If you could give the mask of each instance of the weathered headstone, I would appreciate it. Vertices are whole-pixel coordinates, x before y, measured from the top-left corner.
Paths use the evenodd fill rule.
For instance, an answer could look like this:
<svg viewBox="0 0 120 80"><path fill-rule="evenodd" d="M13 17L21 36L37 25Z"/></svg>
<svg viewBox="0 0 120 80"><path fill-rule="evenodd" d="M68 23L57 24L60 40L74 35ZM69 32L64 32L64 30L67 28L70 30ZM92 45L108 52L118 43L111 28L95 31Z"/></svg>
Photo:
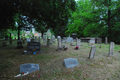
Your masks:
<svg viewBox="0 0 120 80"><path fill-rule="evenodd" d="M110 45L109 52L108 56L112 56L114 51L114 42L110 42Z"/></svg>
<svg viewBox="0 0 120 80"><path fill-rule="evenodd" d="M31 39L28 39L27 37L26 42L31 42Z"/></svg>
<svg viewBox="0 0 120 80"><path fill-rule="evenodd" d="M73 38L71 41L71 46L75 46L74 42L73 44Z"/></svg>
<svg viewBox="0 0 120 80"><path fill-rule="evenodd" d="M38 43L39 41L41 44L41 40L39 35L38 39Z"/></svg>
<svg viewBox="0 0 120 80"><path fill-rule="evenodd" d="M58 38L58 50L61 49L62 49L62 43L61 38Z"/></svg>
<svg viewBox="0 0 120 80"><path fill-rule="evenodd" d="M67 68L71 68L77 66L78 64L77 58L68 58L63 60L63 65Z"/></svg>
<svg viewBox="0 0 120 80"><path fill-rule="evenodd" d="M67 37L67 42L72 42L70 41L74 38L70 37Z"/></svg>
<svg viewBox="0 0 120 80"><path fill-rule="evenodd" d="M47 37L47 45L45 46L49 47L50 41L49 37L48 39Z"/></svg>
<svg viewBox="0 0 120 80"><path fill-rule="evenodd" d="M37 36L35 36L35 42L37 42Z"/></svg>
<svg viewBox="0 0 120 80"><path fill-rule="evenodd" d="M33 53L33 50L34 48L36 53L41 53L42 52L40 48L40 43L38 42L28 42L27 45L27 52L25 49L24 54L31 53L29 54Z"/></svg>
<svg viewBox="0 0 120 80"><path fill-rule="evenodd" d="M108 40L106 36L105 39L105 44L108 44Z"/></svg>
<svg viewBox="0 0 120 80"><path fill-rule="evenodd" d="M96 46L94 44L91 48L89 56L88 60L89 59L94 58L96 50Z"/></svg>
<svg viewBox="0 0 120 80"><path fill-rule="evenodd" d="M95 38L90 38L89 43L95 43Z"/></svg>
<svg viewBox="0 0 120 80"><path fill-rule="evenodd" d="M25 64L21 64L20 67L20 73L27 73L28 72L29 73L39 70L39 64L27 63Z"/></svg>
<svg viewBox="0 0 120 80"><path fill-rule="evenodd" d="M52 36L53 42L54 44L56 40L55 41L55 36L54 35Z"/></svg>
<svg viewBox="0 0 120 80"><path fill-rule="evenodd" d="M2 47L8 46L7 45L7 43L6 42L2 42Z"/></svg>
<svg viewBox="0 0 120 80"><path fill-rule="evenodd" d="M46 35L43 35L43 43L46 43Z"/></svg>
<svg viewBox="0 0 120 80"><path fill-rule="evenodd" d="M77 39L77 45L80 49L80 45L81 41L80 39Z"/></svg>
<svg viewBox="0 0 120 80"><path fill-rule="evenodd" d="M22 44L22 40L17 40L17 49L19 49L23 48Z"/></svg>

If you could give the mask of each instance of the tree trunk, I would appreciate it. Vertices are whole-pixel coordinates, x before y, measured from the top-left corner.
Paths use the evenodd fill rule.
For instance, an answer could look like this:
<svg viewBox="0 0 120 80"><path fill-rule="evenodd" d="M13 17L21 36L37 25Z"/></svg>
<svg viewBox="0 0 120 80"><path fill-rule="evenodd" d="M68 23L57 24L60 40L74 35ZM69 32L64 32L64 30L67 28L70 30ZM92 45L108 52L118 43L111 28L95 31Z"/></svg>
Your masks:
<svg viewBox="0 0 120 80"><path fill-rule="evenodd" d="M111 39L111 29L110 20L111 12L109 8L111 5L111 0L109 0L108 5L108 40L110 43Z"/></svg>

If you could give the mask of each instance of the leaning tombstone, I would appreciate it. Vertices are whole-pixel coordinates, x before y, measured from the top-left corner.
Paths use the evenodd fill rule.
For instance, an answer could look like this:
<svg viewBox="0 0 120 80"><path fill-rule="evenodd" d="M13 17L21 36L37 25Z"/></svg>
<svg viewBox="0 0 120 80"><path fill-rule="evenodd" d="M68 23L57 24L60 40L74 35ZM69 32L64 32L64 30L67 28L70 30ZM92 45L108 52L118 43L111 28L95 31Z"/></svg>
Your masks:
<svg viewBox="0 0 120 80"><path fill-rule="evenodd" d="M39 70L39 64L29 63L25 63L27 64L21 64L20 67L20 73L28 73L26 72L31 73L35 71Z"/></svg>
<svg viewBox="0 0 120 80"><path fill-rule="evenodd" d="M96 46L94 44L91 48L89 56L88 60L89 59L94 58L96 50Z"/></svg>
<svg viewBox="0 0 120 80"><path fill-rule="evenodd" d="M77 58L68 58L63 60L63 65L67 68L72 68L78 65L78 61Z"/></svg>
<svg viewBox="0 0 120 80"><path fill-rule="evenodd" d="M109 52L108 56L112 56L114 51L114 42L110 42L110 45Z"/></svg>

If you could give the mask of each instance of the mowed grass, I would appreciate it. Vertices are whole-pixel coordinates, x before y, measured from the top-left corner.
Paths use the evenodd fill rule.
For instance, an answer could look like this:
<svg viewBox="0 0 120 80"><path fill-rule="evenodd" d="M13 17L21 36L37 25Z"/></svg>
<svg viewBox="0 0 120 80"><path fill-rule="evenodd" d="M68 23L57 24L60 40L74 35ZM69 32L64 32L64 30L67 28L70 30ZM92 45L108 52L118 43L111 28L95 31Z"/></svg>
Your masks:
<svg viewBox="0 0 120 80"><path fill-rule="evenodd" d="M84 45L79 47L81 48L78 50L74 50L74 47L76 46L69 46L67 51L63 51L63 50L56 51L57 47L57 42L53 44L52 44L48 47L46 47L46 44L41 41L41 51L42 49L43 53L41 53L33 55L34 54L27 55L23 55L23 51L27 49L27 44L23 44L24 49L17 49L15 48L17 45L16 41L13 41L13 43L11 46L8 41L8 46L6 47L0 47L0 74L1 78L0 80L9 80L7 79L13 80L15 79L20 80L18 79L27 80L119 80L120 78L119 73L120 75L120 55L119 51L120 49L120 45L115 46L114 51L114 55L110 57L107 57L109 50L109 44L95 44L93 45L96 45L96 53L94 59L88 59L89 54L90 52L91 46L88 46L88 43L80 43ZM14 76L18 75L20 70L20 64L31 63L39 64L40 70L29 74L28 75L16 78ZM75 66L77 67L66 69L63 65L63 59L65 59L66 58L77 58L78 60L79 65ZM67 45L67 46L71 44L69 43L65 44ZM103 47L99 48L100 45Z"/></svg>

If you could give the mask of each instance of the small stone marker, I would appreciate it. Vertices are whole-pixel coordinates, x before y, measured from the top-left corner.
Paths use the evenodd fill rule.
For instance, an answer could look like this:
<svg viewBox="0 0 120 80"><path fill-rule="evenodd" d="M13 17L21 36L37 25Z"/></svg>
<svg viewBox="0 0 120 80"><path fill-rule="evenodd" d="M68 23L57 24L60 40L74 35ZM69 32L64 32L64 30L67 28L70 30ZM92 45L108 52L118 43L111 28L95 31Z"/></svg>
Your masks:
<svg viewBox="0 0 120 80"><path fill-rule="evenodd" d="M67 68L71 68L77 66L75 65L79 65L78 64L77 58L68 58L63 60L63 65Z"/></svg>
<svg viewBox="0 0 120 80"><path fill-rule="evenodd" d="M75 46L74 42L73 44L73 39L71 39L71 46Z"/></svg>
<svg viewBox="0 0 120 80"><path fill-rule="evenodd" d="M26 72L30 73L33 72L37 70L39 70L39 66L40 65L31 63L28 63L20 65L20 73L28 73Z"/></svg>
<svg viewBox="0 0 120 80"><path fill-rule="evenodd" d="M96 46L94 44L91 48L89 56L88 60L89 59L94 58L96 50Z"/></svg>
<svg viewBox="0 0 120 80"><path fill-rule="evenodd" d="M105 39L105 44L108 44L108 40L106 36Z"/></svg>
<svg viewBox="0 0 120 80"><path fill-rule="evenodd" d="M46 43L46 35L43 35L43 43Z"/></svg>
<svg viewBox="0 0 120 80"><path fill-rule="evenodd" d="M50 41L49 37L48 39L47 37L47 42L46 46L49 47Z"/></svg>
<svg viewBox="0 0 120 80"><path fill-rule="evenodd" d="M113 55L114 47L114 42L110 42L110 45L109 52L108 56L112 56Z"/></svg>
<svg viewBox="0 0 120 80"><path fill-rule="evenodd" d="M80 39L77 39L77 45L80 49L80 45L81 41Z"/></svg>
<svg viewBox="0 0 120 80"><path fill-rule="evenodd" d="M58 50L61 50L62 48L62 43L61 38L58 38Z"/></svg>

